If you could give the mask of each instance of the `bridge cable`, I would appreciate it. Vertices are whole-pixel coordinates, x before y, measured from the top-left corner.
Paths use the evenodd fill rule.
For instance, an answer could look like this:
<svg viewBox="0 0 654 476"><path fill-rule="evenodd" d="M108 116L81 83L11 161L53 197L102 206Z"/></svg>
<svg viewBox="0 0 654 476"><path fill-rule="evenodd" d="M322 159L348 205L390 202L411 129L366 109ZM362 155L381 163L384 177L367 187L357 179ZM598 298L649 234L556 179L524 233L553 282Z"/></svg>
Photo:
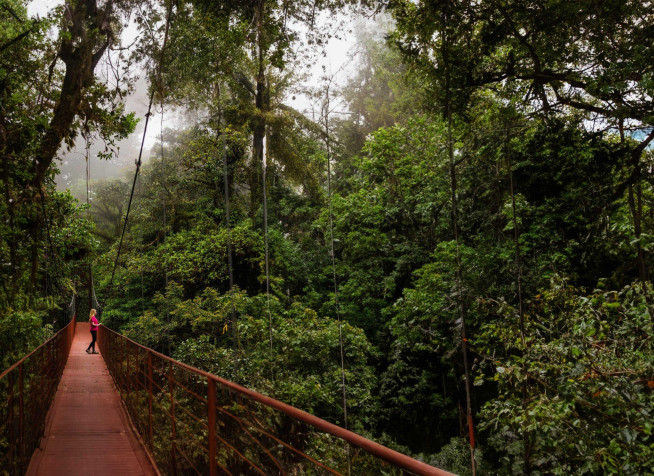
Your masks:
<svg viewBox="0 0 654 476"><path fill-rule="evenodd" d="M75 315L76 311L76 293L73 291L72 297L70 302L67 307L68 309L68 322L72 321Z"/></svg>
<svg viewBox="0 0 654 476"><path fill-rule="evenodd" d="M126 214L115 262L113 268L109 285L112 286L119 260L125 233L127 226L137 180L142 162L142 156L148 125L155 94L156 88L152 88L149 100L148 109L145 118L146 118L142 138L139 154L136 163L136 167ZM157 67L159 81L161 76L161 68L163 63L165 51L168 39L170 22L172 9L172 2L170 2L168 8L166 19L164 38L163 40L159 63Z"/></svg>
<svg viewBox="0 0 654 476"><path fill-rule="evenodd" d="M475 444L474 425L472 411L470 376L468 357L468 340L466 332L466 317L464 297L462 263L458 225L458 209L456 164L454 154L454 140L452 132L453 123L451 97L451 66L447 32L443 30L443 51L446 79L445 77L447 136L451 197L451 214L452 228L456 245L456 273L457 301L461 326L460 335L464 369L464 380L466 399L466 411L469 436L472 476L476 476Z"/></svg>
<svg viewBox="0 0 654 476"><path fill-rule="evenodd" d="M330 241L330 252L332 264L334 293L334 304L338 322L341 372L342 396L344 423L344 428L348 430L347 400L347 391L344 358L344 348L342 326L342 317L340 311L340 304L338 298L338 293L339 289L336 269L333 224L332 182L331 159L331 145L329 124L330 102L329 89L330 91L330 83L326 88L326 100L323 107L325 123L327 159L328 197L329 219ZM351 461L350 448L348 444L347 449L348 476L351 472Z"/></svg>
<svg viewBox="0 0 654 476"><path fill-rule="evenodd" d="M85 140L85 153L86 171L85 175L86 189L87 219L92 220L90 194L91 169L90 154L91 141L90 140L90 131L88 125L88 118L85 118L83 133L83 136ZM94 286L93 265L92 259L89 263L89 303L91 307L95 307L98 313L98 318L100 318L102 307L97 299Z"/></svg>
<svg viewBox="0 0 654 476"><path fill-rule="evenodd" d="M45 187L41 181L37 173L36 175L40 198L40 200L43 218L45 225L47 239L50 251L50 255L46 254L46 261L51 255L54 267L56 282L58 287L61 286L61 275L58 263L57 257L54 251L54 247L51 235L50 224L45 199ZM46 265L46 280L48 275L47 268L47 262ZM46 290L47 288L47 282L46 284Z"/></svg>
<svg viewBox="0 0 654 476"><path fill-rule="evenodd" d="M232 325L233 348L235 367L237 363L236 355L237 351L238 336L237 321L235 310L233 294L234 276L233 278L232 234L230 217L229 182L227 158L227 154L226 131L224 117L224 110L219 102L219 130L221 129L222 147L223 183L224 189L225 211L225 223L227 231L228 272L229 280L230 312L231 313ZM219 101L222 97L220 86L218 87L219 95Z"/></svg>
<svg viewBox="0 0 654 476"><path fill-rule="evenodd" d="M164 148L163 121L164 123L164 103L163 98L164 96L163 85L160 74L159 77L159 84L161 99L160 137L161 155L162 194L163 228L163 236L162 245L165 245L167 236L167 207L166 203L167 199L166 172ZM165 285L164 289L166 306L165 310L166 314L167 330L167 339L168 355L171 355L170 320L169 300L168 291L168 267L166 262L164 260L164 279Z"/></svg>
<svg viewBox="0 0 654 476"><path fill-rule="evenodd" d="M45 188L37 175L37 181L39 192L43 219L45 224L47 239L49 246L50 254L46 253L45 257L46 261L45 266L45 270L46 286L45 290L47 296L49 289L49 282L48 261L52 260L54 275L54 282L51 284L53 293L62 289L62 274L58 258L54 251L54 247L50 230L49 219L45 199ZM53 326L55 323L54 316L53 318Z"/></svg>
<svg viewBox="0 0 654 476"><path fill-rule="evenodd" d="M267 311L269 320L269 335L270 361L271 377L274 381L273 364L274 357L273 346L273 333L272 316L270 308L270 283L269 260L269 244L268 221L267 190L266 180L267 182L267 126L264 130L262 158L263 196L264 233L265 255L266 294Z"/></svg>
<svg viewBox="0 0 654 476"><path fill-rule="evenodd" d="M144 313L144 300L145 302L144 293L144 281L143 264L144 260L141 258L139 261L140 286L140 301L141 315L145 314ZM141 233L140 237L141 245L141 257L143 256L143 252L144 248L143 244L145 240L145 235L142 226L141 228ZM139 182L139 192L141 195L143 194L142 183L143 182Z"/></svg>

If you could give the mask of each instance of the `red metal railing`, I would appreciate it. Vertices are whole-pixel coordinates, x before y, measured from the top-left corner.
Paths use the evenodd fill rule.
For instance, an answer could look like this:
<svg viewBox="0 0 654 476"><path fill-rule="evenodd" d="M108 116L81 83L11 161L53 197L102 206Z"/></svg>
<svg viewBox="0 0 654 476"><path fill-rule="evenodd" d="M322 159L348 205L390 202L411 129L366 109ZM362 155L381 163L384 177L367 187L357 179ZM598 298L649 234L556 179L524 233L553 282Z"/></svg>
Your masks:
<svg viewBox="0 0 654 476"><path fill-rule="evenodd" d="M404 455L286 404L172 359L137 343L101 325L99 335L100 350L133 421L162 474L231 474L235 475L250 474L354 474L359 475L396 474L447 475L451 474Z"/></svg>
<svg viewBox="0 0 654 476"><path fill-rule="evenodd" d="M25 474L33 453L38 446L44 432L47 413L53 400L69 354L75 330L75 317L73 316L70 322L50 339L0 374L0 470L1 474L21 475Z"/></svg>

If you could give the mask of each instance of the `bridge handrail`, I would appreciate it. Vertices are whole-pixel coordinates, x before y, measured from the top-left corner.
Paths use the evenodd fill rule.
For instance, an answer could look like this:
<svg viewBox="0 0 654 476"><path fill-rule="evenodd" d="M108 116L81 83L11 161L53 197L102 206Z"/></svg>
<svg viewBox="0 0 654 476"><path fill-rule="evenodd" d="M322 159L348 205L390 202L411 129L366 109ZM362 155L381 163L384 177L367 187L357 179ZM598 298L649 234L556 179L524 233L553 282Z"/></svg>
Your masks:
<svg viewBox="0 0 654 476"><path fill-rule="evenodd" d="M340 439L362 449L371 455L381 459L402 470L421 475L447 476L453 474L434 467L372 441L362 436L270 397L249 389L210 373L178 361L136 342L104 326L101 326L100 339L100 345L105 360L114 358L108 354L106 333L127 343L134 348L143 351L147 356L149 368L150 382L152 373L152 357L156 357L162 361L191 373L205 378L210 388L218 384L267 407L281 412L316 429ZM123 376L114 375L117 367L107 362L118 388L129 389L130 383L123 384ZM126 348L120 352L122 357L126 356L128 374L130 363L131 351ZM307 458L325 469L329 469L298 451L291 448L295 452ZM132 379L132 386L137 386ZM150 402L150 413L152 413L152 407ZM163 391L163 385L158 388ZM210 405L208 396L206 402ZM171 367L170 374L174 375ZM136 366L134 361L131 366Z"/></svg>
<svg viewBox="0 0 654 476"><path fill-rule="evenodd" d="M42 350L42 348L58 337L60 333L66 332L73 321L71 321L65 326L56 333L49 339L24 356L0 374L0 381L4 378L11 372L23 365L25 361Z"/></svg>
<svg viewBox="0 0 654 476"><path fill-rule="evenodd" d="M54 397L70 352L75 329L76 319L74 315L68 324L49 339L0 374L0 467L9 474L25 474L32 454L37 447L44 432L47 414Z"/></svg>

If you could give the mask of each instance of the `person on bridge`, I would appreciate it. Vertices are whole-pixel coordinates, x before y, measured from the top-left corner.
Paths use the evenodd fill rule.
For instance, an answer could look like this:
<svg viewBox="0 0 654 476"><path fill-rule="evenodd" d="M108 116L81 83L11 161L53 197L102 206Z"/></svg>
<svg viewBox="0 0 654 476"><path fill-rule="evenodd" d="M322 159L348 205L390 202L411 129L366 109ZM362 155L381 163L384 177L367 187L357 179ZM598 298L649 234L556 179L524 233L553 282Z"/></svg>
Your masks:
<svg viewBox="0 0 654 476"><path fill-rule="evenodd" d="M91 342L86 350L87 353L96 354L100 353L95 350L95 346L97 338L97 331L99 327L99 323L96 317L96 310L91 308L89 321L90 325L90 330L92 338Z"/></svg>

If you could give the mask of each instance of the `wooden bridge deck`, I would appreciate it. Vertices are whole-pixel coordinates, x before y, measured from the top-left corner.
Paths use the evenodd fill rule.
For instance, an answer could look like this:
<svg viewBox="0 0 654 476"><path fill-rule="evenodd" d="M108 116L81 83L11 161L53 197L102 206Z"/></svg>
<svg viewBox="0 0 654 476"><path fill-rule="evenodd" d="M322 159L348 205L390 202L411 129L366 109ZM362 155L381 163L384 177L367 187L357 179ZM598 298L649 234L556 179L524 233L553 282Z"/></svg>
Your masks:
<svg viewBox="0 0 654 476"><path fill-rule="evenodd" d="M101 355L89 355L84 351L90 342L89 323L78 323L70 354L49 415L45 435L40 446L33 455L27 475L153 475L157 472L152 467L121 406L120 398Z"/></svg>

